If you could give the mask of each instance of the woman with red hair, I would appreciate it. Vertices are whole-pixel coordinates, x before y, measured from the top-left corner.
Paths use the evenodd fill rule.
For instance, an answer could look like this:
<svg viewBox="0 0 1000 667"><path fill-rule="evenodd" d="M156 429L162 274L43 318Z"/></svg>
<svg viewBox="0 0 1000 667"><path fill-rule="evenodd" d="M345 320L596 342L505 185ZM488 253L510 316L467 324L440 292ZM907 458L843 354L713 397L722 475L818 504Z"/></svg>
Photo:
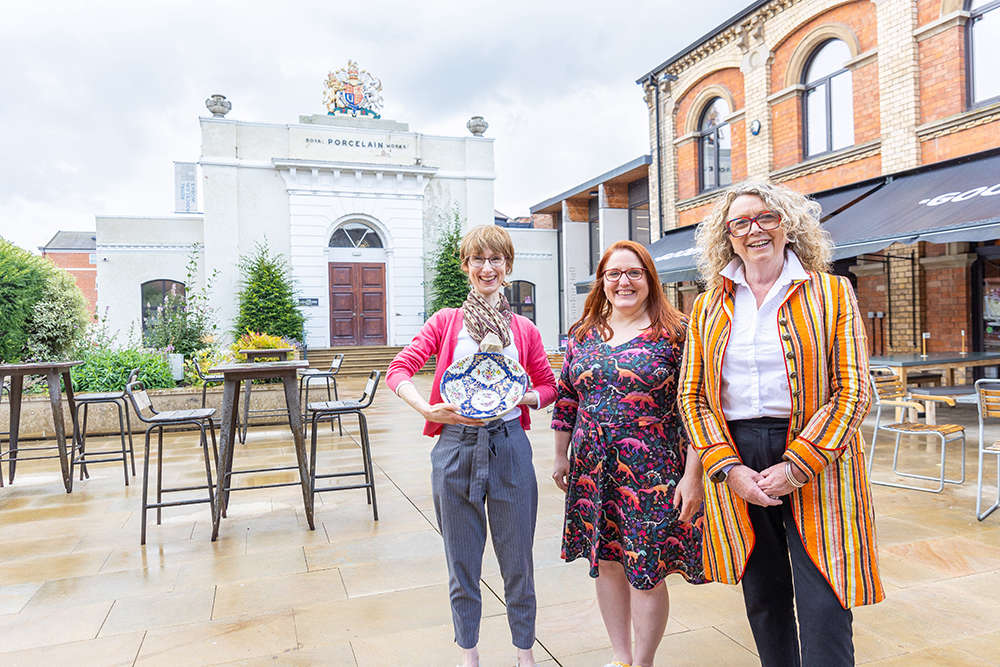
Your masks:
<svg viewBox="0 0 1000 667"><path fill-rule="evenodd" d="M678 571L689 583L704 583L701 546L702 469L699 457L692 451L676 408L676 392L686 330L684 316L665 299L650 253L639 243L619 240L604 253L581 317L571 328L552 421L556 445L553 480L567 494L562 556L567 562L583 556L590 562L590 576L596 579L597 599L618 665L651 666L667 622L669 603L664 577Z"/></svg>

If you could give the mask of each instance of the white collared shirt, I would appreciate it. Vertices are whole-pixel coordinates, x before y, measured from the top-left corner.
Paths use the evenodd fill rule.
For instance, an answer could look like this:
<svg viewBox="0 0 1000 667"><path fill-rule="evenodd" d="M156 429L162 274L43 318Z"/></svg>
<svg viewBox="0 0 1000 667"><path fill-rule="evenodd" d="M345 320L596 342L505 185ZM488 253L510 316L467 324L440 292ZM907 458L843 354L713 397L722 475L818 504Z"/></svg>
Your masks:
<svg viewBox="0 0 1000 667"><path fill-rule="evenodd" d="M746 280L743 262L737 256L720 274L735 283L734 306L730 336L722 364L721 387L722 406L725 417L728 421L766 417L789 418L791 411L791 401L784 357L777 320L779 308L794 280L809 278L796 254L787 248L782 271L758 309L756 300Z"/></svg>

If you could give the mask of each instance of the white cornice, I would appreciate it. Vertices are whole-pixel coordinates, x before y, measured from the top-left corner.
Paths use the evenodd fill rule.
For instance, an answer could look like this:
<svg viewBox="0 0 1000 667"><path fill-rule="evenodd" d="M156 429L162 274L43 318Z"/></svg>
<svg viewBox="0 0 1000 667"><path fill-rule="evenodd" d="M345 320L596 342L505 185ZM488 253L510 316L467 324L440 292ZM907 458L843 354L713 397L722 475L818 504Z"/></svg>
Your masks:
<svg viewBox="0 0 1000 667"><path fill-rule="evenodd" d="M343 162L295 159L281 159L275 158L270 161L274 168L281 170L307 170L352 172L356 171L364 173L387 173L432 176L439 170L435 167L429 167L425 166Z"/></svg>

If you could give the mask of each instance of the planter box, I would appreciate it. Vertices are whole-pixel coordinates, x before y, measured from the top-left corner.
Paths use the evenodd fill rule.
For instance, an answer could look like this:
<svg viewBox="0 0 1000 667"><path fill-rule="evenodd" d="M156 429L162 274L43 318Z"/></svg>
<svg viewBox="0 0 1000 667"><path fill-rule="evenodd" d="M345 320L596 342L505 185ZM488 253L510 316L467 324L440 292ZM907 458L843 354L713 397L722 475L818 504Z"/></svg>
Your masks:
<svg viewBox="0 0 1000 667"><path fill-rule="evenodd" d="M47 394L25 395L22 401L19 438L24 440L53 437L54 433L50 403ZM148 392L155 408L160 411L201 408L201 388L184 387L176 389L152 390ZM111 404L101 404L89 408L88 423L88 435L116 434L119 430L117 411ZM255 384L251 396L251 409L285 409L284 393L281 384L261 385ZM217 409L216 419L220 418L222 389L220 385L208 389L206 406ZM254 425L287 423L287 415L280 414L251 416L250 423ZM9 429L10 407L5 395L0 408L0 431L5 432ZM133 435L142 435L147 425L140 421L130 407ZM67 430L71 429L72 423L64 393L63 398L64 418ZM0 439L5 441L9 438L5 433ZM242 408L242 390L239 403Z"/></svg>

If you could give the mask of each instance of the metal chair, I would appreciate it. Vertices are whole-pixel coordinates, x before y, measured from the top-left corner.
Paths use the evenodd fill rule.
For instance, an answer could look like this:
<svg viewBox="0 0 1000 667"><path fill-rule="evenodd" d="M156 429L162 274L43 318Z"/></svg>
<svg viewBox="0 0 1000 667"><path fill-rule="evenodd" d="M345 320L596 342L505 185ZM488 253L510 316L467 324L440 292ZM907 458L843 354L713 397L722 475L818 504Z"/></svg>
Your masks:
<svg viewBox="0 0 1000 667"><path fill-rule="evenodd" d="M122 462L126 487L129 485L129 458L131 462L131 475L135 477L134 447L128 406L124 387L121 391L80 393L75 394L76 422L80 427L78 442L71 457L71 474L76 465L80 465L80 478L81 482L85 476L89 479L88 463ZM86 452L87 425L90 405L113 404L117 408L121 443L120 457L93 459L87 457L95 456L108 456L118 454L114 451ZM138 378L139 368L131 369L125 386ZM128 437L127 452L125 443L126 430ZM83 420L79 420L81 407L83 411Z"/></svg>
<svg viewBox="0 0 1000 667"><path fill-rule="evenodd" d="M205 429L207 424L210 433L216 468L220 465L212 416L216 410L212 408L185 410L177 410L158 412L154 409L143 384L137 379L127 385L125 391L134 409L140 420L150 425L146 428L143 469L142 514L140 544L145 544L147 510L154 507L157 511L157 525L161 524L162 508L209 502L214 517L215 502L211 466ZM203 449L207 486L195 486L168 488L162 487L163 445L163 430L165 426L193 425L200 430L200 443ZM153 430L158 430L157 459L156 503L148 503L148 490L150 439ZM207 488L209 497L166 502L162 502L163 493L192 491ZM143 411L148 411L148 417Z"/></svg>
<svg viewBox="0 0 1000 667"><path fill-rule="evenodd" d="M318 369L308 368L300 370L299 385L299 395L305 397L301 400L303 405L309 405L309 386L312 381L318 379L325 379L328 401L339 399L336 376L340 369L344 358L344 354L338 353L333 356L329 370L325 371ZM339 435L343 436L342 422L338 416ZM331 418L331 432L333 429L333 422ZM332 382L332 395L331 392L331 380Z"/></svg>
<svg viewBox="0 0 1000 667"><path fill-rule="evenodd" d="M197 358L192 360L197 375L202 382L202 408L206 408L207 394L207 387L208 383L224 383L224 377L220 374L205 375Z"/></svg>
<svg viewBox="0 0 1000 667"><path fill-rule="evenodd" d="M994 379L980 379L975 382L975 386L977 397L979 432L978 461L979 466L978 471L976 513L978 521L983 520L1000 507L1000 439L987 445L984 434L984 420L1000 418L1000 380ZM986 511L982 511L982 495L984 458L986 454L997 456L997 493L995 501Z"/></svg>
<svg viewBox="0 0 1000 667"><path fill-rule="evenodd" d="M378 521L378 514L369 435L367 424L363 411L371 405L378 386L381 373L377 370L372 370L367 381L363 394L358 400L330 401L307 404L307 414L311 414L310 482L313 506L315 506L315 494L320 492L346 490L365 488L368 502L372 507L374 520ZM327 417L332 419L355 413L358 417L362 455L363 470L316 475L318 422ZM353 476L363 476L365 481L360 484L316 488L317 480Z"/></svg>
<svg viewBox="0 0 1000 667"><path fill-rule="evenodd" d="M945 483L960 484L965 481L965 428L956 424L928 424L915 421L915 413L926 409L922 401L929 403L939 402L954 406L956 401L950 397L908 393L897 374L889 368L873 367L870 380L876 405L876 421L869 452L868 465L869 478L872 484L937 493L942 491ZM939 439L941 446L940 475L935 476L900 471L897 466L901 436L905 434L934 436ZM880 430L895 434L895 446L893 454L893 473L902 477L935 481L939 484L934 488L874 480L871 475L876 442ZM957 479L946 478L946 466L947 444L960 441L961 477ZM881 421L882 406L894 407L899 414L904 410L912 411L909 419L904 419L897 413L895 422L883 425Z"/></svg>

